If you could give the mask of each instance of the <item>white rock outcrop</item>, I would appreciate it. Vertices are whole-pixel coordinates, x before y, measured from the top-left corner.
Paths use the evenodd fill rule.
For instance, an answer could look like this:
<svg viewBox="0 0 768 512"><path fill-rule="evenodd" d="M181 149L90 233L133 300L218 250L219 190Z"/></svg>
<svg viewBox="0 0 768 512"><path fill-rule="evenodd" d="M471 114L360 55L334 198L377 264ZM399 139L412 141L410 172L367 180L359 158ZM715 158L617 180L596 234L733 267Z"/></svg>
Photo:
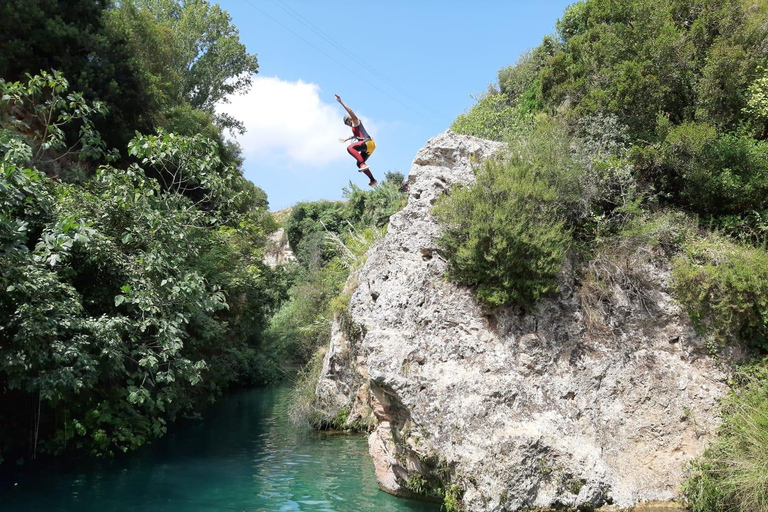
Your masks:
<svg viewBox="0 0 768 512"><path fill-rule="evenodd" d="M496 511L555 506L612 506L626 508L642 502L678 500L685 463L702 452L720 422L717 403L725 390L725 375L668 291L669 269L662 265L647 269L654 286L648 304L634 304L629 299L615 306L608 333L591 333L584 322L577 281L564 269L560 297L540 302L535 313L524 314L513 308L489 311L477 303L472 290L452 284L444 278L447 266L435 245L440 229L430 214L435 199L452 186L473 181L473 166L503 149L500 144L447 132L429 141L417 154L409 175L410 193L407 206L390 220L387 236L370 249L365 266L347 283L352 292L348 314L336 321L317 391L320 398L337 410L348 408L350 424L373 412L377 425L368 439L381 489L406 496L414 491L428 492L438 479L471 511Z"/></svg>
<svg viewBox="0 0 768 512"><path fill-rule="evenodd" d="M290 247L287 235L284 228L280 228L276 231L269 235L264 252L264 262L272 268L287 264L296 260L295 256Z"/></svg>

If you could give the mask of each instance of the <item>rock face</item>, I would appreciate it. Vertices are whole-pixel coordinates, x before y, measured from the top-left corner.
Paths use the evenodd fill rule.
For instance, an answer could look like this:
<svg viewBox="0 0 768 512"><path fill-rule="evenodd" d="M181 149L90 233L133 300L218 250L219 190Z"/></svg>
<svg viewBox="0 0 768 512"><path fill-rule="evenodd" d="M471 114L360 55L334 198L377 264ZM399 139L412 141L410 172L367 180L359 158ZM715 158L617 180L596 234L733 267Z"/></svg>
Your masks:
<svg viewBox="0 0 768 512"><path fill-rule="evenodd" d="M709 357L705 342L695 334L686 316L669 294L669 269L662 264L646 269L653 286L644 304L636 304L618 290L606 331L590 331L581 308L579 285L565 268L559 298L540 302L535 313L524 314L513 308L489 311L476 302L472 290L448 282L444 276L447 266L435 247L440 228L429 214L436 198L452 186L473 181L473 166L503 149L500 144L447 132L429 141L417 154L409 175L410 193L407 207L391 218L387 235L370 250L365 266L347 283L351 294L349 315L337 320L316 393L332 410L348 409L350 424L373 412L377 424L368 441L381 488L394 494L431 493L438 485L459 499L464 509L472 511L510 511L527 507L615 505L624 509L646 501L678 500L684 464L703 451L719 423L717 402L725 390L725 372Z"/></svg>
<svg viewBox="0 0 768 512"><path fill-rule="evenodd" d="M284 229L280 227L276 232L272 233L268 238L264 254L264 260L266 264L273 268L279 266L284 265L296 259L290 247L288 239Z"/></svg>

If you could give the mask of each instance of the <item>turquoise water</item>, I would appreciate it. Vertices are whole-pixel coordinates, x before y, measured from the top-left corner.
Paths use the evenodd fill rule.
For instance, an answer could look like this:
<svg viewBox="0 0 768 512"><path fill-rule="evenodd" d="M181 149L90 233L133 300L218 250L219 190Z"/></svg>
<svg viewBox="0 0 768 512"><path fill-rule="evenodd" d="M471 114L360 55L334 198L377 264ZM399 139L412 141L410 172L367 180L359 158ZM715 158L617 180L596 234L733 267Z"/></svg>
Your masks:
<svg viewBox="0 0 768 512"><path fill-rule="evenodd" d="M125 512L301 511L346 512L438 512L437 504L396 498L378 490L372 464L367 452L367 439L362 435L333 435L297 430L287 422L285 404L288 387L237 392L222 398L205 413L202 420L183 420L165 437L138 451L109 460L62 461L33 468L22 468L0 474L0 511L5 512Z"/></svg>

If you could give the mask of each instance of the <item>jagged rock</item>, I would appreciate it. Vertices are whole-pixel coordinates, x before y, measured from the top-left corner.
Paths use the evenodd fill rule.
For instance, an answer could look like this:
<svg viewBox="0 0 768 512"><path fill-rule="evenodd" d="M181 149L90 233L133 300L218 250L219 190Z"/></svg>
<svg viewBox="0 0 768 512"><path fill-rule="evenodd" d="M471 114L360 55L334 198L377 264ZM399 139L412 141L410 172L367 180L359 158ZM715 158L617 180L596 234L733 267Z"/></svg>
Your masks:
<svg viewBox="0 0 768 512"><path fill-rule="evenodd" d="M386 237L370 249L365 266L347 284L352 292L348 318L336 322L317 392L325 402L350 409L350 423L373 410L378 424L368 440L381 489L404 496L449 482L463 495L462 506L471 511L517 510L524 507L607 505L624 508L644 502L678 500L685 463L703 451L720 422L717 402L725 390L726 373L709 355L705 341L695 334L689 321L669 293L669 267L662 262L644 269L653 285L641 305L619 293L607 331L591 331L584 318L577 284L567 268L563 270L561 295L555 299L541 301L534 313L524 314L514 308L487 311L475 299L472 290L450 283L444 277L448 265L440 256L435 241L441 230L429 213L437 197L455 185L473 182L473 166L503 149L501 144L447 132L429 141L417 154L409 176L410 192L407 206L391 218Z"/></svg>

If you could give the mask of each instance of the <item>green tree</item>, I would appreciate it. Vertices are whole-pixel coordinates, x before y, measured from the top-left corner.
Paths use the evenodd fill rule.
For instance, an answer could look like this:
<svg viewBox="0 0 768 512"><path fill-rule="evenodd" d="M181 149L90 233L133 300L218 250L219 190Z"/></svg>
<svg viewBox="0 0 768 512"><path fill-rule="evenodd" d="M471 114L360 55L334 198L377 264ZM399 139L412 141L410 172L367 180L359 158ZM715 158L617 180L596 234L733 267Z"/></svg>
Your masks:
<svg viewBox="0 0 768 512"><path fill-rule="evenodd" d="M120 2L111 15L115 24L122 26L138 59L142 60L142 66L152 78L153 82L170 104L179 105L183 101L193 108L213 113L215 105L221 101L226 101L227 96L245 91L250 87L252 76L258 69L257 55L248 53L244 45L240 42L238 30L231 22L231 16L217 4L211 5L205 0L129 0ZM146 51L147 33L153 40L164 43L160 52ZM230 118L220 116L219 120L224 126L242 129L242 125Z"/></svg>
<svg viewBox="0 0 768 512"><path fill-rule="evenodd" d="M331 247L326 247L325 236L326 232L340 233L346 226L343 212L344 206L341 202L327 201L318 201L316 202L303 202L296 205L292 208L290 216L286 224L286 233L291 247L300 262L307 268L318 268L329 261L335 253Z"/></svg>
<svg viewBox="0 0 768 512"><path fill-rule="evenodd" d="M94 126L94 121L107 113L106 106L101 101L87 102L81 93L69 92L69 83L60 72L48 73L44 71L25 82L0 82L3 94L0 109L0 151L9 153L9 157L53 174L67 168L68 164L114 156L114 151L108 155L105 143Z"/></svg>
<svg viewBox="0 0 768 512"><path fill-rule="evenodd" d="M0 38L3 49L0 59L0 76L10 81L22 79L25 73L37 73L41 70L58 69L68 71L78 71L67 75L76 76L85 69L90 52L95 48L98 35L102 25L102 12L109 4L109 0L76 0L65 2L59 2L55 0L29 0L24 2L16 1L3 2L0 6Z"/></svg>
<svg viewBox="0 0 768 512"><path fill-rule="evenodd" d="M152 112L157 103L143 79L123 38L113 36L104 24L104 11L112 4L111 0L76 0L64 2L53 0L5 1L0 6L0 45L3 49L0 56L0 77L10 81L23 80L27 74L36 75L43 71L59 71L68 78L72 85L89 103L98 100L108 106L108 115L96 121L96 128L110 147L123 147L136 130L145 131L151 127Z"/></svg>
<svg viewBox="0 0 768 512"><path fill-rule="evenodd" d="M234 380L262 381L274 373L274 364L261 348L261 333L267 317L284 297L285 286L270 291L268 283L285 280L261 264L263 243L273 224L267 221L266 198L260 190L245 185L239 172L222 164L216 145L200 136L188 137L163 132L150 136L138 135L128 148L138 162L124 169L102 165L93 179L80 184L52 180L36 168L35 148L57 149L58 137L74 122L89 123L76 112L95 112L94 107L74 93L64 102L65 81L57 75L33 77L29 84L1 83L4 105L30 104L42 87L48 92L42 111L56 129L39 132L43 139L21 136L18 124L6 118L0 139L0 387L0 449L4 454L27 455L72 451L107 453L132 449L165 432L167 422L209 400ZM81 157L100 156L81 149Z"/></svg>

